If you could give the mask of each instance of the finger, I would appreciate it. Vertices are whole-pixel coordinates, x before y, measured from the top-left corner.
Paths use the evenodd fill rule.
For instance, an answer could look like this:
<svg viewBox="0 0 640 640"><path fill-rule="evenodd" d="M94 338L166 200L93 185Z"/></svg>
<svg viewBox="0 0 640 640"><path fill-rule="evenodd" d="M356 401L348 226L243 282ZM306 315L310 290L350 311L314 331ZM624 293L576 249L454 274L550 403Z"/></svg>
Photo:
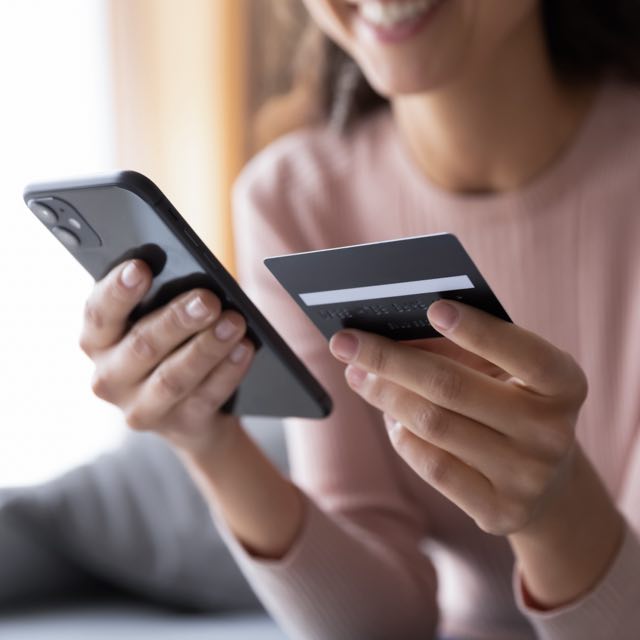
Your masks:
<svg viewBox="0 0 640 640"><path fill-rule="evenodd" d="M151 285L152 277L149 267L142 260L130 260L115 267L101 280L96 283L85 305L83 325L80 338L80 346L87 355L110 346L119 340L126 330L128 315L144 296Z"/></svg>
<svg viewBox="0 0 640 640"><path fill-rule="evenodd" d="M214 329L208 328L199 333L166 358L149 376L142 384L136 399L135 405L127 411L129 425L148 426L158 422L197 387L215 367L228 357L243 335L246 327L240 314L233 312L225 312ZM231 334L225 334L222 340L216 333L215 328L225 325L225 321L229 321Z"/></svg>
<svg viewBox="0 0 640 640"><path fill-rule="evenodd" d="M518 455L514 451L511 441L501 433L466 417L443 408L410 391L405 388L371 374L363 376L350 365L346 370L345 375L348 383L358 394L375 407L392 416L420 438L446 451L486 476L494 486L503 484L505 476L512 478L512 473L516 471Z"/></svg>
<svg viewBox="0 0 640 640"><path fill-rule="evenodd" d="M426 351L444 356L456 361L463 365L476 370L489 376L500 379L507 379L512 376L493 363L461 347L442 336L434 338L407 340L404 343L421 349Z"/></svg>
<svg viewBox="0 0 640 640"><path fill-rule="evenodd" d="M115 387L128 387L143 380L169 354L192 336L211 324L218 319L218 325L223 328L220 301L216 295L206 289L196 289L179 296L169 304L151 313L138 321L115 348L101 362L94 379L94 391L99 382L98 377L102 379L102 386L111 390L111 395L116 394ZM244 321L240 315L230 313L224 316L227 321L235 321L240 326ZM102 389L103 397L106 389Z"/></svg>
<svg viewBox="0 0 640 640"><path fill-rule="evenodd" d="M332 337L330 344L332 350L339 358L408 389L443 408L448 409L501 432L518 437L532 425L526 424L527 417L534 414L532 407L533 399L529 398L513 385L509 385L460 364L446 357L409 346L369 332L349 330L340 332ZM350 360L340 355L344 337L349 341L353 338L357 343L352 350L353 355Z"/></svg>
<svg viewBox="0 0 640 640"><path fill-rule="evenodd" d="M450 340L467 350L486 359L520 380L529 388L541 394L553 396L576 391L575 387L583 384L584 376L575 362L566 352L562 351L541 337L523 328L475 308L458 302L441 300L428 307L428 317L433 326Z"/></svg>
<svg viewBox="0 0 640 640"><path fill-rule="evenodd" d="M394 448L409 466L426 482L459 507L477 522L491 521L497 497L488 479L478 471L473 469L449 453L421 439L404 426L397 424L389 430L389 436Z"/></svg>
<svg viewBox="0 0 640 640"><path fill-rule="evenodd" d="M236 390L250 367L255 352L254 347L249 339L243 338L233 349L225 359L207 375L201 383L183 402L184 407L177 408L184 411L188 415L199 415L204 412L216 413L227 401Z"/></svg>
<svg viewBox="0 0 640 640"><path fill-rule="evenodd" d="M198 449L210 442L211 430L215 428L217 448L221 443L220 437L223 432L231 433L237 424L237 418L231 414L221 414L220 410L235 391L250 367L254 350L252 343L244 337L233 349L228 357L212 370L196 389L175 406L167 426L160 429L160 433L183 450L187 442L190 450Z"/></svg>

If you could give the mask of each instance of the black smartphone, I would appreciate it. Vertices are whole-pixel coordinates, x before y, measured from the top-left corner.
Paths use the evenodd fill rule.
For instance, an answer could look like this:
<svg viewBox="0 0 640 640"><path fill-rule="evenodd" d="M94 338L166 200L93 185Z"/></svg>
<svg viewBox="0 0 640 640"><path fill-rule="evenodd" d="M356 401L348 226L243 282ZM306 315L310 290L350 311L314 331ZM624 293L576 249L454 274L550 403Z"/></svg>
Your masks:
<svg viewBox="0 0 640 640"><path fill-rule="evenodd" d="M329 395L242 290L240 286L151 180L138 172L123 171L111 174L27 185L23 197L28 207L53 235L96 280L100 280L115 266L124 260L139 258L148 263L154 276L151 289L129 317L131 323L153 310L164 305L177 295L196 287L208 288L219 297L224 309L234 309L243 315L247 323L247 336L255 346L255 354L249 370L236 391L223 407L223 411L237 415L322 418L331 413L332 405Z"/></svg>

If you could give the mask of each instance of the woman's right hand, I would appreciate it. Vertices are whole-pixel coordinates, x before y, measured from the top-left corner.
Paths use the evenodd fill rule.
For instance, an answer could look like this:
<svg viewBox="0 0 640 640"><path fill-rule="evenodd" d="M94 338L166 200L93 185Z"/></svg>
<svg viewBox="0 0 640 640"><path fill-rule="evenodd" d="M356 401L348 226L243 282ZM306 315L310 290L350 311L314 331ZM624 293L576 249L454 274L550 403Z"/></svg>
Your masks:
<svg viewBox="0 0 640 640"><path fill-rule="evenodd" d="M178 296L167 305L147 314L128 329L127 317L149 289L152 278L151 270L142 260L131 260L119 265L96 284L86 304L80 346L96 365L92 386L95 395L121 408L128 424L134 430L151 430L164 436L187 454L219 449L225 437L239 426L238 417L220 412L220 408L235 390L247 371L253 355L253 344L244 336L246 327L243 317L235 311L222 311L219 299L210 290L196 289Z"/></svg>

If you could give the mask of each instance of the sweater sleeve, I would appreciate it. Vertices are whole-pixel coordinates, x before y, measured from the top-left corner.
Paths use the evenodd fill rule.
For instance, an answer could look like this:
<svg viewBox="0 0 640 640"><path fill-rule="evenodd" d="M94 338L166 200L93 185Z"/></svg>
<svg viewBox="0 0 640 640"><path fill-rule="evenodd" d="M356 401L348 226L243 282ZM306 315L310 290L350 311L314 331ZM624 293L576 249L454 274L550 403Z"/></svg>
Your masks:
<svg viewBox="0 0 640 640"><path fill-rule="evenodd" d="M578 600L566 606L547 611L540 611L527 605L524 596L521 579L516 565L514 572L514 586L518 607L528 618L536 630L540 640L602 640L606 638L614 638L618 640L636 640L640 634L640 590L638 586L638 577L640 573L640 544L636 533L627 524L622 543L613 561L605 575L593 589Z"/></svg>
<svg viewBox="0 0 640 640"><path fill-rule="evenodd" d="M293 545L281 560L266 560L251 556L228 528L220 514L212 513L235 559L269 612L292 638L433 638L437 621L436 578L432 563L419 547L427 531L424 517L400 482L399 460L392 451L381 416L347 388L342 366L330 355L326 341L261 262L264 257L313 248L310 230L322 213L317 194L330 192L330 185L309 184L321 179L287 140L260 154L244 171L234 190L234 226L239 280L250 297L332 396L335 410L324 420L288 419L285 425L293 479L300 486L306 501L303 527Z"/></svg>
<svg viewBox="0 0 640 640"><path fill-rule="evenodd" d="M617 640L636 640L640 635L640 586L637 581L640 574L640 466L640 428L632 449L622 489L617 500L617 505L625 519L624 535L618 551L604 576L594 588L579 599L565 606L548 611L539 611L527 605L524 595L522 582L516 565L513 576L513 584L519 609L526 615L535 628L541 640L600 640L613 637Z"/></svg>

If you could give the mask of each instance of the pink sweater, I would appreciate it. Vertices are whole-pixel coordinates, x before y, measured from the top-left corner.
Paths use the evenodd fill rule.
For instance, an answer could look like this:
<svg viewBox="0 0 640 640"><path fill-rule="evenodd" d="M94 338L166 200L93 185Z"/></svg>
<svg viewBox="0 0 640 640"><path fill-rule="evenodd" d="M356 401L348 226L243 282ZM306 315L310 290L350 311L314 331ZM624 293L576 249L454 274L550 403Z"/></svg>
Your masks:
<svg viewBox="0 0 640 640"><path fill-rule="evenodd" d="M335 405L334 413L324 421L287 420L287 435L294 478L308 496L304 529L287 555L277 562L252 558L220 521L226 541L266 607L291 636L303 638L387 639L432 638L435 626L446 636L511 640L537 637L558 640L630 640L640 636L640 229L640 90L606 83L574 142L548 171L517 192L469 197L445 192L429 182L414 166L387 111L364 120L351 135L341 138L323 128L301 131L282 138L249 162L235 189L235 221L240 279L255 302L332 395ZM628 522L622 547L607 573L591 592L569 606L542 613L525 606L507 540L484 533L463 512L414 474L392 449L380 415L346 386L342 366L330 355L326 341L261 263L264 256L446 231L456 233L514 321L571 353L587 373L591 390L578 420L577 436Z"/></svg>

